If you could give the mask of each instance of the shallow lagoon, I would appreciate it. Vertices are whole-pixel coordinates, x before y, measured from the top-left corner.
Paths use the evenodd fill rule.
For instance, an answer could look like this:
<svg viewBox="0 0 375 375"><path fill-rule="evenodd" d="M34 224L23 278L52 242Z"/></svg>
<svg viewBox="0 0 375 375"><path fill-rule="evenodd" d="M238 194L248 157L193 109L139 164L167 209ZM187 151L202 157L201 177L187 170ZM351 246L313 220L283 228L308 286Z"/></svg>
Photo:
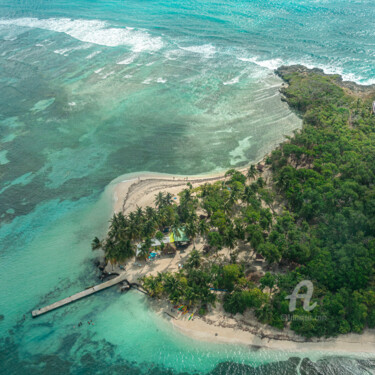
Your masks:
<svg viewBox="0 0 375 375"><path fill-rule="evenodd" d="M173 331L168 323L149 310L143 296L136 293L121 295L114 288L33 321L29 314L31 310L76 292L98 281L90 244L94 235L104 234L111 211L111 180L125 173L144 171L184 174L208 173L258 160L287 134L301 126L300 121L280 99L278 92L281 82L271 71L282 63L300 63L322 67L363 83L374 81L373 26L375 7L372 2L339 1L221 2L141 2L41 1L29 0L19 3L7 0L0 0L0 219L0 283L1 287L0 312L5 318L0 322L2 371L9 373L66 373L70 368L75 373L132 372L165 373L169 367L176 372L210 372L220 362L231 361L253 365L286 359L295 354L269 351L253 351L246 347L199 343ZM318 358L320 353L308 353L311 358ZM91 319L95 326L86 324Z"/></svg>

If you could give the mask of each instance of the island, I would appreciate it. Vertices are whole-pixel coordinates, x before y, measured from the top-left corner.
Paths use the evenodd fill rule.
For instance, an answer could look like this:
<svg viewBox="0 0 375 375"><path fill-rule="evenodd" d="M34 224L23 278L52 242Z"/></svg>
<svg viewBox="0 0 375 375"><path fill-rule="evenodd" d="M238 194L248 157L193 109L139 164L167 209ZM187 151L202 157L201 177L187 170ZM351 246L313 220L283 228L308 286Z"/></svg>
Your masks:
<svg viewBox="0 0 375 375"><path fill-rule="evenodd" d="M340 349L355 352L373 352L375 340L375 117L372 108L375 97L375 87L346 82L338 75L326 74L321 70L296 65L278 68L276 72L285 82L280 90L283 99L303 120L303 126L261 161L246 168L230 169L223 175L197 176L141 176L117 185L115 211L105 238L94 238L92 249L102 249L105 257L105 273L125 273L129 283L136 283L152 297L151 304L167 315L173 324L184 332L198 338L210 335L220 339L227 327L234 332L229 342L247 342L251 336L253 345L279 347L283 341L293 343L286 348L295 349L302 343L309 342L319 348L332 348L340 342Z"/></svg>

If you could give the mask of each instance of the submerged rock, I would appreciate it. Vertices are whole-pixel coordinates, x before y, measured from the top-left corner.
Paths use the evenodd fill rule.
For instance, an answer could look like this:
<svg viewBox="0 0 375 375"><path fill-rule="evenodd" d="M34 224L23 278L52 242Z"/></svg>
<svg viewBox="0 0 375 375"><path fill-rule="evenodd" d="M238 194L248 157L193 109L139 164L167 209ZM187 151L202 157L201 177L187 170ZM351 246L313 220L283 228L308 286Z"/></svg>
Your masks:
<svg viewBox="0 0 375 375"><path fill-rule="evenodd" d="M212 375L225 375L229 374L234 375L319 375L327 374L334 375L366 375L374 373L375 365L375 359L359 359L344 357L335 357L325 358L314 362L307 358L299 359L301 358L292 357L285 361L274 362L258 366L253 366L230 362L224 362L217 365L209 374Z"/></svg>
<svg viewBox="0 0 375 375"><path fill-rule="evenodd" d="M300 375L316 375L325 374L338 375L361 374L370 374L374 372L375 366L375 359L359 359L344 357L333 357L319 360L314 362L307 358L304 358L301 364L300 369Z"/></svg>
<svg viewBox="0 0 375 375"><path fill-rule="evenodd" d="M275 362L255 367L248 365L230 362L224 362L217 365L210 375L225 375L229 374L234 375L298 375L297 368L301 360L300 358L291 357L286 361Z"/></svg>

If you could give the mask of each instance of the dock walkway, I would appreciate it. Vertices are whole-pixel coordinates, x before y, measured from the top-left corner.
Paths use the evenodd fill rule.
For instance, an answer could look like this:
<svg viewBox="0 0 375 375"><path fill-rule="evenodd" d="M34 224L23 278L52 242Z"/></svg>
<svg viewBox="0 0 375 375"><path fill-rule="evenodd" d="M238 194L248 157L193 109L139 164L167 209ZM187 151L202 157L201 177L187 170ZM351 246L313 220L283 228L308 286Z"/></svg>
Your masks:
<svg viewBox="0 0 375 375"><path fill-rule="evenodd" d="M87 289L78 293L47 306L41 308L36 310L32 311L32 316L33 318L41 315L73 302L100 291L110 287L119 283L125 280L125 272L118 276L108 281Z"/></svg>

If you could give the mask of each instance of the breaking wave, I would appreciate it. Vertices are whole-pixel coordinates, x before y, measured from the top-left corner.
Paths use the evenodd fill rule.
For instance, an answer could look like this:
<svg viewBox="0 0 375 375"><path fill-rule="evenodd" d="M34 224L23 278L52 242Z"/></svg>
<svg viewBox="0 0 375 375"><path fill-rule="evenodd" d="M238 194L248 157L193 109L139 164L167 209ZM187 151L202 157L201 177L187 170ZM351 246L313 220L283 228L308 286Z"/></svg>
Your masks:
<svg viewBox="0 0 375 375"><path fill-rule="evenodd" d="M31 28L36 28L64 33L83 42L112 47L119 46L129 46L134 52L151 51L157 51L163 47L163 42L161 38L152 36L145 30L137 30L133 28L110 27L105 21L93 20L87 20L79 19L75 20L67 18L52 18L48 19L28 18L17 18L15 19L0 19L0 25L8 25Z"/></svg>

